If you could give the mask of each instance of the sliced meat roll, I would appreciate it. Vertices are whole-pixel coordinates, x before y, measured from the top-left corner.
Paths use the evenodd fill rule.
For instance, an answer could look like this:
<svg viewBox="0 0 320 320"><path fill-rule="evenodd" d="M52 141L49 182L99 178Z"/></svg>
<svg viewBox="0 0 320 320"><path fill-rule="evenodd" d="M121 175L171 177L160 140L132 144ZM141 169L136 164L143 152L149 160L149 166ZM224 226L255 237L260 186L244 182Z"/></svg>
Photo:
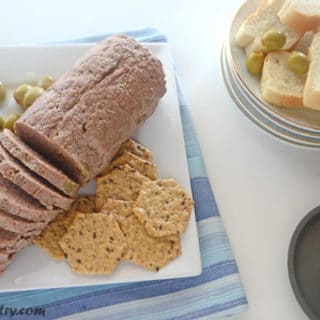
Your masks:
<svg viewBox="0 0 320 320"><path fill-rule="evenodd" d="M80 59L69 72L65 74L52 85L49 90L42 94L15 124L15 130L18 136L34 149L41 153L79 182L83 183L94 177L102 171L117 151L121 143L128 139L134 131L138 129L154 111L160 99L166 92L165 76L160 60L152 55L147 49L134 40L124 35L115 35L99 43Z"/></svg>

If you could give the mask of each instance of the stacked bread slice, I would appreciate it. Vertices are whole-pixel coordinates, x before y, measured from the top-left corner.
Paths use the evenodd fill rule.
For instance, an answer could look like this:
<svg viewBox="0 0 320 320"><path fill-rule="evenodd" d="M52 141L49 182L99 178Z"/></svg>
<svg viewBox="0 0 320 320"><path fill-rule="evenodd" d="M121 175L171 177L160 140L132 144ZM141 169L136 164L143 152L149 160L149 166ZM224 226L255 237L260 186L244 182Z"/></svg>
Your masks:
<svg viewBox="0 0 320 320"><path fill-rule="evenodd" d="M262 73L261 82L261 92L264 99L268 102L275 105L288 108L307 107L315 109L320 109L320 77L318 76L320 69L320 62L319 58L320 48L320 35L318 31L320 28L320 0L262 0L259 6L254 13L247 17L241 26L236 36L236 43L245 49L247 56L254 52L265 52L266 56ZM307 43L302 40L307 32L316 32L309 50L310 66L308 74L303 75L299 75L291 71L288 67L289 51L294 49L295 45L301 40L300 44ZM264 34L270 30L274 30L285 33L287 40L281 51L266 52L262 44L261 39ZM307 52L309 48L302 48Z"/></svg>

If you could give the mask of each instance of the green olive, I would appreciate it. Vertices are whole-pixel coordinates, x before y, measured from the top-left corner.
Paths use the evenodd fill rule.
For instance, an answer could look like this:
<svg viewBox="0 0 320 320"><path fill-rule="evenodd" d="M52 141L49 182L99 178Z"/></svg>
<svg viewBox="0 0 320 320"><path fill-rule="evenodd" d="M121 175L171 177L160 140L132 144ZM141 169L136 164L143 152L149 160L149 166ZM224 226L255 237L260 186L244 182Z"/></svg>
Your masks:
<svg viewBox="0 0 320 320"><path fill-rule="evenodd" d="M272 30L265 33L262 38L262 43L263 45L266 49L268 51L280 50L285 44L287 40L287 39L286 35L282 32Z"/></svg>
<svg viewBox="0 0 320 320"><path fill-rule="evenodd" d="M45 76L40 80L38 84L39 86L40 87L46 90L49 87L53 84L55 80L54 79L52 76L47 75Z"/></svg>
<svg viewBox="0 0 320 320"><path fill-rule="evenodd" d="M44 91L44 89L40 87L36 86L34 87L32 87L25 95L23 99L23 107L26 109L31 106L34 102Z"/></svg>
<svg viewBox="0 0 320 320"><path fill-rule="evenodd" d="M301 75L307 73L309 68L310 62L308 58L304 53L296 51L293 51L290 55L288 59L288 66L290 70L296 74Z"/></svg>
<svg viewBox="0 0 320 320"><path fill-rule="evenodd" d="M16 88L13 95L14 95L14 98L17 104L22 105L23 99L25 95L32 87L31 85L27 84L22 84Z"/></svg>
<svg viewBox="0 0 320 320"><path fill-rule="evenodd" d="M6 91L7 91L5 86L1 81L0 83L0 102L4 101L6 97Z"/></svg>
<svg viewBox="0 0 320 320"><path fill-rule="evenodd" d="M14 123L20 118L20 114L14 113L10 113L12 114L9 114L3 124L3 129L8 129L12 131L14 131Z"/></svg>
<svg viewBox="0 0 320 320"><path fill-rule="evenodd" d="M64 184L64 191L67 193L72 193L75 189L76 186L74 182L70 180L67 180Z"/></svg>
<svg viewBox="0 0 320 320"><path fill-rule="evenodd" d="M262 70L264 62L264 58L265 58L264 54L260 52L260 53L253 52L248 56L246 64L247 65L247 69L250 73L255 75L259 74Z"/></svg>
<svg viewBox="0 0 320 320"><path fill-rule="evenodd" d="M4 129L3 128L4 121L2 117L0 117L0 130Z"/></svg>
<svg viewBox="0 0 320 320"><path fill-rule="evenodd" d="M80 168L81 173L86 179L89 175L90 171L90 165L86 163L84 163Z"/></svg>

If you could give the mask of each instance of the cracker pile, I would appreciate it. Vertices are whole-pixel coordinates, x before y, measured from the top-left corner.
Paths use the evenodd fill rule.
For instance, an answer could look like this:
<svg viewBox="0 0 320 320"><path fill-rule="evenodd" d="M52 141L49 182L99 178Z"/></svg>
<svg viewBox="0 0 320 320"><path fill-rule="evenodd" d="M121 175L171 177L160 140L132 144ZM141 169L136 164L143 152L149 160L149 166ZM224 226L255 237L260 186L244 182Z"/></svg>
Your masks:
<svg viewBox="0 0 320 320"><path fill-rule="evenodd" d="M153 162L153 157L151 151L133 140L127 140L121 147L117 155L97 179L97 185L96 196L79 197L70 210L60 215L44 229L40 235L34 239L34 243L43 249L52 257L59 260L63 259L67 260L73 272L81 274L111 274L120 260L128 260L151 271L157 271L181 254L180 234L184 232L187 226L194 202L173 179L167 179L157 180L157 167Z"/></svg>
<svg viewBox="0 0 320 320"><path fill-rule="evenodd" d="M60 214L51 222L48 225L41 233L41 234L34 238L33 243L35 244L44 250L53 258L57 260L61 260L64 259L64 253L61 248L59 242L62 238L67 232L75 217L77 212L92 213L95 209L95 196L88 196L84 197L79 197L72 206L69 211L64 212Z"/></svg>

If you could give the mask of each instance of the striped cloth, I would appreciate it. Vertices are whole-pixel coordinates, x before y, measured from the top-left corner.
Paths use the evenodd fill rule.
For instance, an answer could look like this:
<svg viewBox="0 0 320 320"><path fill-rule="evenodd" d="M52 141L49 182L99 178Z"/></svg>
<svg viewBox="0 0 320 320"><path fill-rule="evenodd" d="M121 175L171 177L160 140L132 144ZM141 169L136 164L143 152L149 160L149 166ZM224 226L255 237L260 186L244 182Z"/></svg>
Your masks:
<svg viewBox="0 0 320 320"><path fill-rule="evenodd" d="M13 293L0 293L0 306L16 308L29 307L45 307L45 317L39 316L0 316L1 319L55 319L63 317L67 319L87 319L116 320L128 319L132 320L197 319L214 319L231 315L247 310L247 302L236 263L206 173L205 167L188 108L183 96L179 82L177 82L186 149L191 180L200 244L203 270L201 275L196 277L113 285L28 291ZM166 38L154 28L123 32L143 42L167 42ZM73 40L69 42L95 42L105 37L105 35Z"/></svg>

